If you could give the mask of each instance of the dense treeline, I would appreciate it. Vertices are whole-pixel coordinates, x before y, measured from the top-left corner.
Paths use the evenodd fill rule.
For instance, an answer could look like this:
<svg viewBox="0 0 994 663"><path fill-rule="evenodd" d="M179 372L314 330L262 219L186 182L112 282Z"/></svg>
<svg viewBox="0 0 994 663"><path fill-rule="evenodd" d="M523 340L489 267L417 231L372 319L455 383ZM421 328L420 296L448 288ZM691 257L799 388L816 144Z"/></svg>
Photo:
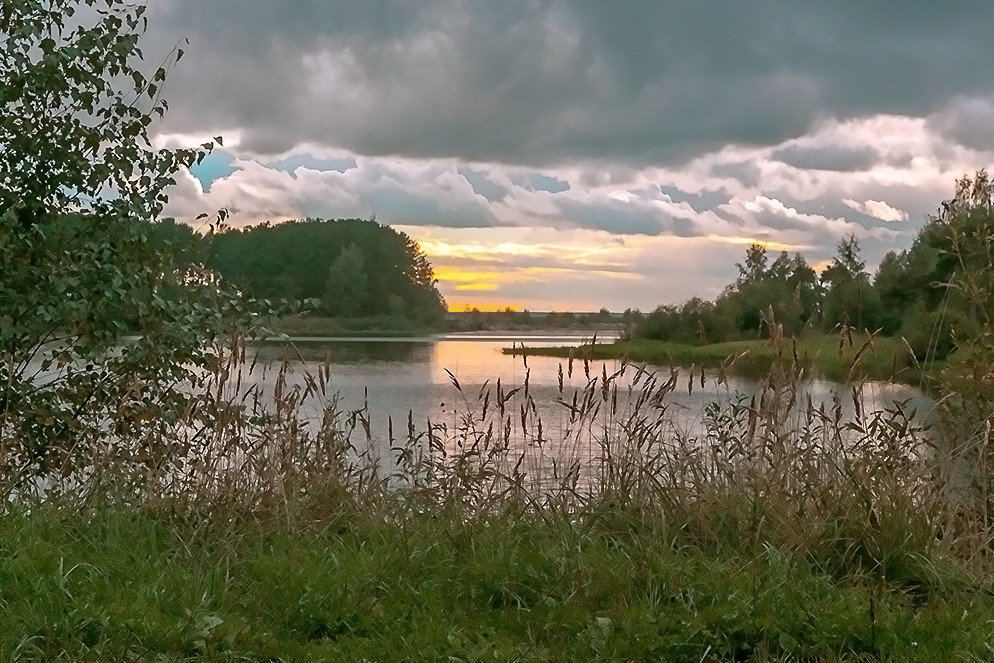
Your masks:
<svg viewBox="0 0 994 663"><path fill-rule="evenodd" d="M958 340L971 338L978 332L991 302L977 301L972 292L994 293L994 275L986 267L994 257L994 204L994 187L984 170L958 181L954 198L943 203L938 213L928 219L909 249L886 254L872 279L860 255L859 243L853 234L839 242L834 260L818 275L799 254L781 253L773 261L764 246L755 243L748 248L737 278L713 302L694 298L681 305L662 305L647 315L636 325L635 336L699 344L763 337L770 315L789 334L797 334L809 328L829 331L844 326L904 337L919 358L948 356ZM959 276L972 273L991 282L963 288Z"/></svg>
<svg viewBox="0 0 994 663"><path fill-rule="evenodd" d="M425 325L437 325L444 319L445 303L435 285L431 266L416 242L403 233L374 221L357 219L327 220L308 219L272 225L268 223L242 229L226 229L201 239L185 227L168 220L157 225L160 238L182 246L192 260L203 263L253 297L266 299L314 300L316 313L346 318L385 316L399 317Z"/></svg>
<svg viewBox="0 0 994 663"><path fill-rule="evenodd" d="M605 307L596 312L580 312L576 313L568 311L532 312L527 309L517 310L509 307L498 311L481 311L474 307L461 312L451 313L449 317L450 329L454 331L553 329L597 329L603 326L614 329L626 321L622 318L616 318Z"/></svg>

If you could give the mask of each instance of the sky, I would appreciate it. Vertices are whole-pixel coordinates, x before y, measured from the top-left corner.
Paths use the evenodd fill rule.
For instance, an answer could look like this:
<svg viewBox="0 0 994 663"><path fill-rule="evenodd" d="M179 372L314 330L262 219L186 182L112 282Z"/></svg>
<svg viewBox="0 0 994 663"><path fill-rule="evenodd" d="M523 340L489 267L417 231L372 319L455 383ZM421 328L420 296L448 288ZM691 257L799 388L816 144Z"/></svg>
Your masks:
<svg viewBox="0 0 994 663"><path fill-rule="evenodd" d="M840 239L855 233L870 274L888 251L908 248L922 224L952 195L955 181L994 161L994 3L789 1L629 2L502 0L399 2L316 0L245 1L156 0L149 5L144 57L154 68L178 45L185 53L170 69L164 92L170 111L153 129L156 147L187 147L220 135L224 142L198 168L180 174L165 214L193 223L198 215L226 208L230 226L303 218L372 218L405 232L425 250L450 309L649 310L696 296L712 299L734 280L749 243L763 243L771 253L799 251L816 270L828 264Z"/></svg>

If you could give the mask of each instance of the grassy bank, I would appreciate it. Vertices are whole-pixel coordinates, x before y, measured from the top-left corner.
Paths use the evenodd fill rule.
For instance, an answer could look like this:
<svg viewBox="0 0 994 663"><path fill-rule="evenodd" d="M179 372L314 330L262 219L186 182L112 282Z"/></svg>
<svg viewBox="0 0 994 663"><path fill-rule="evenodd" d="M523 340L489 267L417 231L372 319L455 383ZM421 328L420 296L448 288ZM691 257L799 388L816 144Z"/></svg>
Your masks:
<svg viewBox="0 0 994 663"><path fill-rule="evenodd" d="M793 358L782 355L796 353L798 361L807 370L836 381L889 380L918 384L922 377L921 367L917 366L905 343L900 338L876 337L854 333L843 338L836 334L811 333L778 348L768 340L735 341L698 345L642 339L625 340L574 347L518 347L505 349L504 353L583 359L616 359L665 366L724 368L731 373L753 377L763 375L779 360Z"/></svg>
<svg viewBox="0 0 994 663"><path fill-rule="evenodd" d="M994 523L984 470L993 462L973 419L963 421L963 439L925 428L899 404L882 412L866 408L858 387L843 395L852 406L810 404L803 398L801 360L783 349L751 400L733 399L707 406L696 429L671 416L669 396L678 386L632 366L596 374L582 390L561 389L558 402L569 414L555 431L538 420L529 385L490 385L466 391L453 379L453 398L467 414L451 426L395 427L386 441L365 432L371 412L336 413L325 369L301 381L286 368L271 376L272 391L243 393L241 352L229 353L187 420L143 425L129 438L102 437L54 451L79 459L79 471L41 468L20 482L9 473L0 521L0 657L12 660L183 660L574 661L990 660ZM29 497L40 476L49 492Z"/></svg>
<svg viewBox="0 0 994 663"><path fill-rule="evenodd" d="M838 555L804 555L774 544L723 541L718 529L709 537L687 536L666 513L597 500L576 515L546 510L541 516L503 508L485 518L465 520L456 513L423 513L397 506L331 503L301 521L206 521L143 509L105 508L86 515L52 507L0 519L4 553L0 561L0 587L5 608L0 612L0 654L6 660L179 660L574 661L663 660L667 661L786 660L985 660L991 655L989 640L994 604L987 587L953 566L915 559L910 549L896 564L902 573L893 578L847 557L840 540ZM719 508L713 515L716 526L730 514Z"/></svg>

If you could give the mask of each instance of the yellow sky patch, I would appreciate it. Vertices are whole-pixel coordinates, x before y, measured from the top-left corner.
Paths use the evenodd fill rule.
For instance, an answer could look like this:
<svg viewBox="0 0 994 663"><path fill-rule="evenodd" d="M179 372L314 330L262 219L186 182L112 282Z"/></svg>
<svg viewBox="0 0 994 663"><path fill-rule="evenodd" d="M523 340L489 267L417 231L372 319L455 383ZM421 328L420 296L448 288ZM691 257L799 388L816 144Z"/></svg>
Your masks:
<svg viewBox="0 0 994 663"><path fill-rule="evenodd" d="M457 283L480 282L491 282L504 278L506 274L490 271L483 271L469 270L443 265L434 266L433 272L436 279L441 282L453 282Z"/></svg>
<svg viewBox="0 0 994 663"><path fill-rule="evenodd" d="M801 251L808 247L798 245L794 245L773 241L760 239L753 237L724 236L716 235L709 235L708 239L713 241L735 245L748 245L757 244L770 251Z"/></svg>
<svg viewBox="0 0 994 663"><path fill-rule="evenodd" d="M477 242L469 243L449 242L435 238L419 240L420 247L432 259L457 258L481 262L496 262L508 257L555 257L579 264L621 264L618 260L618 254L625 249L616 245L595 245L579 243L568 244L508 242L500 241L491 243Z"/></svg>
<svg viewBox="0 0 994 663"><path fill-rule="evenodd" d="M529 267L517 270L517 273L529 276L539 276L561 274L573 274L580 272L606 278L622 280L641 280L641 276L630 272L598 270L583 268L549 267Z"/></svg>
<svg viewBox="0 0 994 663"><path fill-rule="evenodd" d="M508 304L504 304L480 302L474 302L468 299L464 299L456 303L450 301L448 307L449 312L465 312L474 309L484 312L502 312L510 309L513 311L523 310L521 307Z"/></svg>
<svg viewBox="0 0 994 663"><path fill-rule="evenodd" d="M521 255L537 256L550 254L549 248L539 244L528 244L513 242L475 243L454 243L435 238L419 239L419 245L427 255L437 257L451 257L468 258L494 256Z"/></svg>

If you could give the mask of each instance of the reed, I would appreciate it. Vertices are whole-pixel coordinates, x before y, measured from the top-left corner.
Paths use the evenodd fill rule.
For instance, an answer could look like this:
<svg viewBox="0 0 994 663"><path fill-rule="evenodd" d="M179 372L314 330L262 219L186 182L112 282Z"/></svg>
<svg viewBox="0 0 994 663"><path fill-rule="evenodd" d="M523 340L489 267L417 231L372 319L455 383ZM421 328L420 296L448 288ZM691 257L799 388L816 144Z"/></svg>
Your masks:
<svg viewBox="0 0 994 663"><path fill-rule="evenodd" d="M829 402L814 402L806 388L807 365L794 344L771 324L770 369L753 394L728 393L727 363L716 372L676 368L657 370L623 362L614 369L585 357L564 360L554 403L539 403L525 368L524 382L468 388L450 375L460 414L452 421L392 421L384 438L371 429L369 408L340 412L326 363L312 372L297 371L292 351L275 365L255 364L241 338L218 353L214 371L201 377L192 406L173 421L154 421L63 453L88 453L64 471L7 476L0 571L2 655L11 659L130 660L362 659L539 660L926 660L956 655L981 660L989 656L986 625L994 614L989 594L991 519L973 474L987 476L987 446L951 444L904 403L878 411L867 407L869 385L856 382ZM692 425L674 415L673 393L713 387L727 390ZM868 353L856 348L846 369L853 376ZM542 419L549 406L559 412L554 426ZM974 421L970 440L986 427Z"/></svg>
<svg viewBox="0 0 994 663"><path fill-rule="evenodd" d="M623 360L657 365L700 366L718 369L734 358L736 374L760 378L771 369L776 359L771 339L730 341L701 345L645 339L621 339L607 343L593 338L593 342L577 347L515 347L504 351L508 354L561 357L583 357L593 360ZM838 381L846 380L856 352L863 347L864 355L857 364L860 380L893 381L918 385L927 376L904 340L898 337L883 337L842 327L834 333L827 333L807 331L796 339L799 358L808 371L815 371L825 378ZM864 348L868 340L872 344Z"/></svg>

